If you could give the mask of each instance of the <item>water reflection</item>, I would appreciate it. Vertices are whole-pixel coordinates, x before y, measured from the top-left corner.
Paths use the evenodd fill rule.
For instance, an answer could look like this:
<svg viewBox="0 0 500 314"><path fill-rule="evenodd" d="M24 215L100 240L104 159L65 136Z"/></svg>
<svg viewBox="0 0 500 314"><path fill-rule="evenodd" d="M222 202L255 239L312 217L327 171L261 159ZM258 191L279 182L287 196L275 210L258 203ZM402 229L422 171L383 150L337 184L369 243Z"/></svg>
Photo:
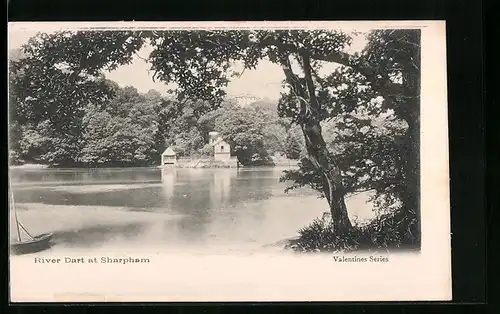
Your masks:
<svg viewBox="0 0 500 314"><path fill-rule="evenodd" d="M244 244L265 244L296 234L296 230L323 212L324 203L316 198L314 192L304 190L284 195L284 184L279 183L280 169L209 169L143 168L139 169L59 170L16 170L12 176L14 194L17 206L27 206L30 210L20 213L25 223L41 232L55 232L61 244L85 247L96 246L117 240L142 243L158 243L164 246L190 247L212 245L222 247L240 247Z"/></svg>
<svg viewBox="0 0 500 314"><path fill-rule="evenodd" d="M283 185L277 182L281 171L270 169L210 169L144 168L140 169L58 170L14 170L11 175L16 203L20 209L29 207L21 216L27 224L41 232L50 231L56 234L57 243L67 246L96 246L118 239L126 241L160 242L164 245L182 245L252 243L260 236L270 233L262 229L274 229L278 221L269 220L269 212L279 210L284 204Z"/></svg>
<svg viewBox="0 0 500 314"><path fill-rule="evenodd" d="M210 234L209 228L215 220L233 216L234 211L229 209L235 208L244 202L252 199L251 194L244 193L248 190L242 183L235 181L240 174L241 177L241 171L233 169L220 169L215 171L196 169L186 169L166 168L162 170L162 185L166 208L177 214L182 214L182 218L177 222L167 221L163 224L167 232L175 228L182 240L187 240L201 242L205 242L217 236ZM232 191L243 191L240 195Z"/></svg>

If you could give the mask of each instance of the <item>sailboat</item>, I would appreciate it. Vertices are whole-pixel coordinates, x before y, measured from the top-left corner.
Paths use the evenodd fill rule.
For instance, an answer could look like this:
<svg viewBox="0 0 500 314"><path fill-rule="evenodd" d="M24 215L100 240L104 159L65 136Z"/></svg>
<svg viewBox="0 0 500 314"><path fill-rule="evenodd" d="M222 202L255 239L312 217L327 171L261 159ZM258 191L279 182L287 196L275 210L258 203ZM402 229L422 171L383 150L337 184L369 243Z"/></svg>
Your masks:
<svg viewBox="0 0 500 314"><path fill-rule="evenodd" d="M8 189L10 190L11 205L14 212L14 216L16 224L17 232L17 240L11 244L11 249L12 253L19 255L33 253L45 250L50 248L53 233L45 233L38 235L34 236L28 232L28 231L18 219L17 211L14 202L14 198L13 194L12 189ZM25 235L25 240L21 236L21 230Z"/></svg>

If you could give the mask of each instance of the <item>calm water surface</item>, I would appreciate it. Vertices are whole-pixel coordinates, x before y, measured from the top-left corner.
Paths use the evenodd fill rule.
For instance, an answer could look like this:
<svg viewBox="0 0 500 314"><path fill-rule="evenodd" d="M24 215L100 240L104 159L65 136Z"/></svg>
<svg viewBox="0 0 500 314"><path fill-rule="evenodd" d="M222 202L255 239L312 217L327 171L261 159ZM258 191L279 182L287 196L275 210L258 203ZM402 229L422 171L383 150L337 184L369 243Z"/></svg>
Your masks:
<svg viewBox="0 0 500 314"><path fill-rule="evenodd" d="M317 198L315 191L303 189L284 194L285 184L278 181L283 169L276 168L254 169L186 169L128 168L124 169L39 169L35 170L15 169L11 170L11 180L18 216L31 233L54 232L56 247L89 248L107 246L153 245L166 249L198 250L204 248L219 250L236 250L260 247L297 235L297 231L327 210L325 201ZM355 200L349 207L359 212L366 211L364 200ZM11 228L11 237L15 236L15 228Z"/></svg>
<svg viewBox="0 0 500 314"><path fill-rule="evenodd" d="M39 169L35 170L15 169L11 170L11 181L19 217L26 227L34 233L55 232L56 247L92 248L107 245L158 245L163 248L176 248L186 250L204 248L236 250L250 248L255 248L297 235L297 230L322 214L326 209L324 200L318 199L315 192L305 189L284 194L285 183L278 183L283 169L272 168L262 169L185 169L129 168L125 169Z"/></svg>

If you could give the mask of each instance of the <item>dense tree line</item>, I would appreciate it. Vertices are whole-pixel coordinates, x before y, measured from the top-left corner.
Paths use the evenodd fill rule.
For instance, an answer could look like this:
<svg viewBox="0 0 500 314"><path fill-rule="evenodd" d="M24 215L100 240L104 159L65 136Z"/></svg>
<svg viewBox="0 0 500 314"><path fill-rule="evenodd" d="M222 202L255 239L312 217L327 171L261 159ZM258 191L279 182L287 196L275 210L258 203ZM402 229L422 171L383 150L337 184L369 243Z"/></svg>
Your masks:
<svg viewBox="0 0 500 314"><path fill-rule="evenodd" d="M39 104L35 102L23 108L13 100L11 106L10 160L12 164L29 163L41 163L53 166L92 167L121 166L144 166L158 164L160 155L166 147L172 146L180 157L209 157L213 151L208 142L208 132L219 131L232 146L232 154L236 156L243 165L251 165L272 164L270 157L277 154L299 159L300 148L299 143L300 137L285 119L279 118L275 109L277 104L270 101L259 101L243 107L229 99L222 104L220 108L215 109L203 101L180 101L162 96L158 91L152 90L144 94L139 93L134 87L129 86L122 88L115 83L100 76L101 83L109 90L109 96L98 102L78 102L70 107L73 112L65 112L65 119L57 120L47 112L37 112ZM58 107L67 105L62 102L49 109L53 111L68 109Z"/></svg>

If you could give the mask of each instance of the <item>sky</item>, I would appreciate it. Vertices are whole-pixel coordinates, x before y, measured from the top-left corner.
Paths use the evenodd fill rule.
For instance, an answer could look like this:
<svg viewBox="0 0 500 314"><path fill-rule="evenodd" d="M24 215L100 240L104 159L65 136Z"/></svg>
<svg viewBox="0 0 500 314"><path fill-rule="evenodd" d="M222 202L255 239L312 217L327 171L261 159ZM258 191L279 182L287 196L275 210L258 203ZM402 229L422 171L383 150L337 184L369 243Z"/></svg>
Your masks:
<svg viewBox="0 0 500 314"><path fill-rule="evenodd" d="M280 96L282 89L283 72L279 66L268 61L262 59L255 70L247 70L238 78L233 78L226 88L227 96L235 98L242 104L265 98L272 100L277 100ZM152 50L151 46L146 46L136 54L131 64L120 67L109 73L105 73L106 77L116 82L122 87L129 86L134 86L140 93L145 93L152 89L156 90L163 94L170 88L161 82L153 82L152 78L152 72L149 71L150 65L142 58L146 58ZM9 30L9 50L19 48L24 44L33 36L38 32L31 29L22 28L20 29ZM348 51L353 52L360 51L366 43L366 38L362 35L354 38L353 42ZM324 67L323 71L329 71L335 68L335 64Z"/></svg>

